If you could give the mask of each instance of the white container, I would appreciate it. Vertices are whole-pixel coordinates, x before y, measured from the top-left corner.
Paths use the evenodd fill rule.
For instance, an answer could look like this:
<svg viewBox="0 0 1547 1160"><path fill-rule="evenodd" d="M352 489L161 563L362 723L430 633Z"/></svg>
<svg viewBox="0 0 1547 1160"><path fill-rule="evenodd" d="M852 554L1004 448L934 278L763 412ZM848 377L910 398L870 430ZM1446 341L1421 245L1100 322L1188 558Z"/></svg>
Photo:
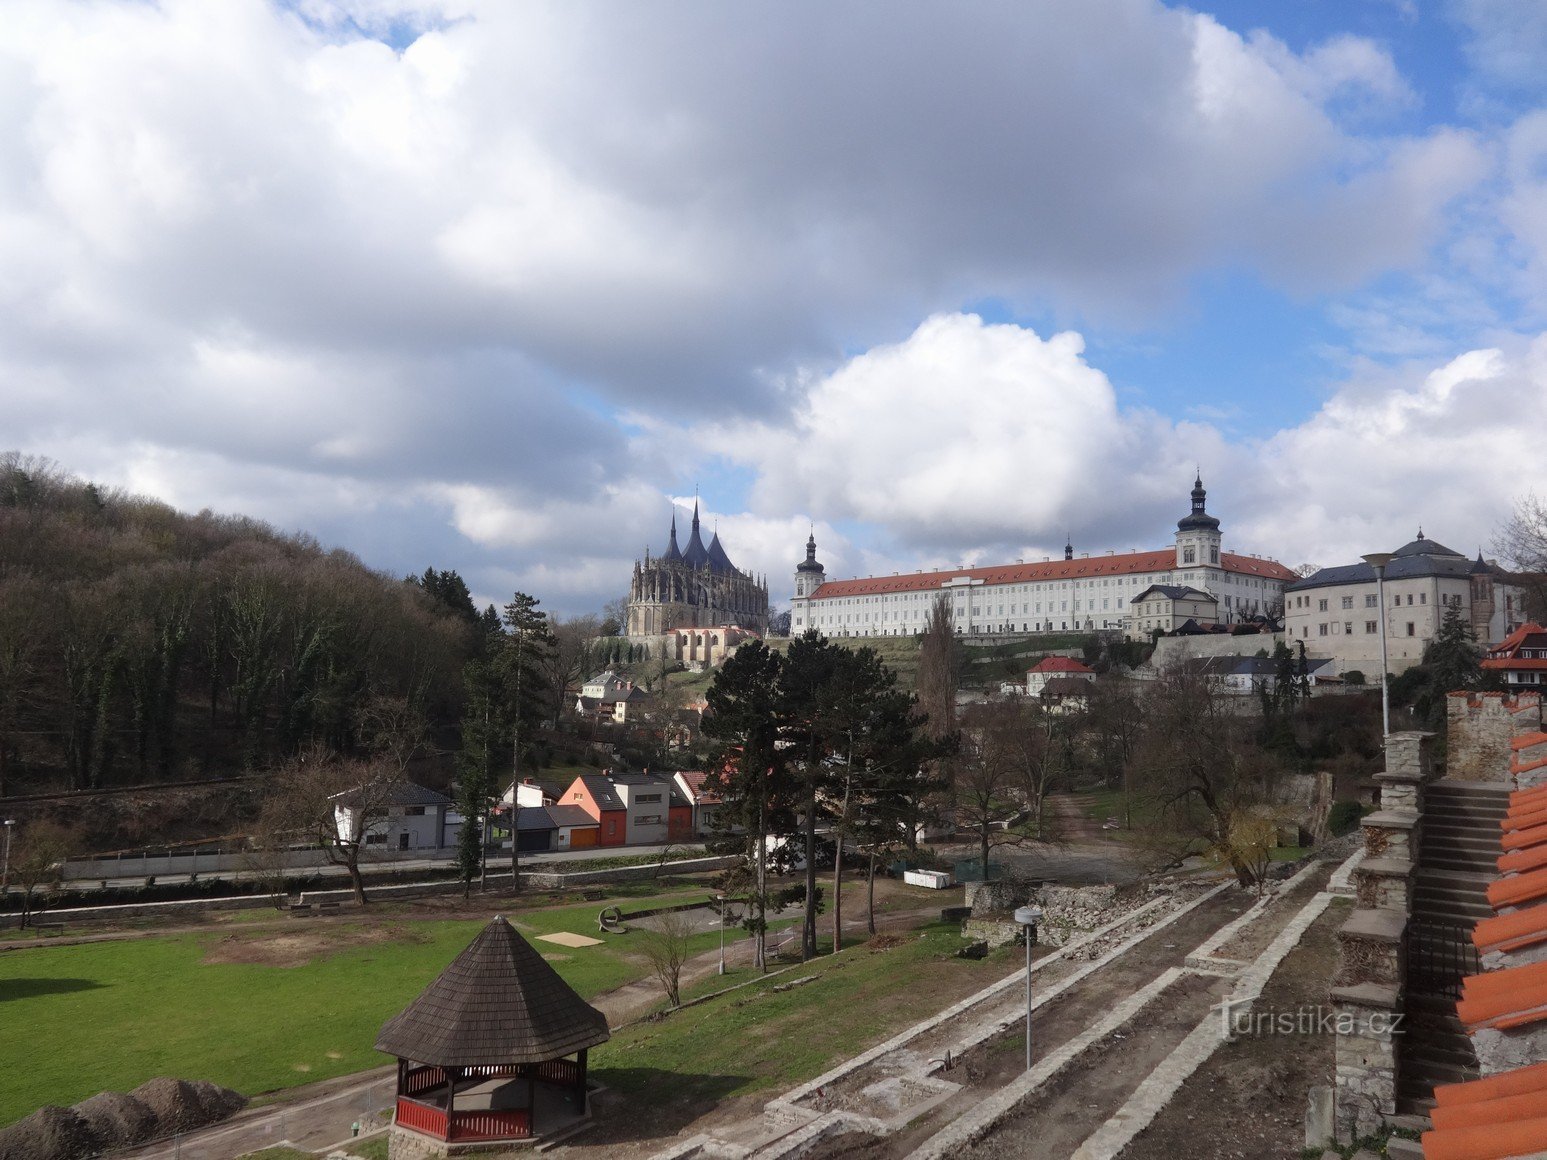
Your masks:
<svg viewBox="0 0 1547 1160"><path fill-rule="evenodd" d="M907 884L934 889L945 889L954 885L954 876L949 872L918 870L904 870L904 880Z"/></svg>

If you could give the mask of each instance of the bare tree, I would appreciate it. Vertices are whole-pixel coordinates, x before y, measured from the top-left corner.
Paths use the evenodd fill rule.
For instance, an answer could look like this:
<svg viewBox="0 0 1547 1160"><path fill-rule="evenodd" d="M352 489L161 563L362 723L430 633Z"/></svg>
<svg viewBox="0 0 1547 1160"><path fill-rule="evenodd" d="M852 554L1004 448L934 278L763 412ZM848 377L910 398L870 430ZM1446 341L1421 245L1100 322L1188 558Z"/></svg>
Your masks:
<svg viewBox="0 0 1547 1160"><path fill-rule="evenodd" d="M368 860L372 837L386 838L381 829L403 784L401 769L389 760L340 758L314 749L298 756L275 771L258 825L259 833L305 833L329 863L345 869L358 903L367 903L361 864Z"/></svg>
<svg viewBox="0 0 1547 1160"><path fill-rule="evenodd" d="M661 985L668 1003L673 1009L680 1006L681 976L689 955L691 939L697 929L689 911L676 910L653 916L649 927L637 930L639 950L645 957L652 975Z"/></svg>
<svg viewBox="0 0 1547 1160"><path fill-rule="evenodd" d="M1512 516L1495 532L1493 550L1520 574L1516 581L1526 587L1530 616L1538 621L1547 616L1547 503L1532 491L1516 500Z"/></svg>
<svg viewBox="0 0 1547 1160"><path fill-rule="evenodd" d="M551 647L539 655L537 663L543 675L551 699L549 717L556 723L562 716L567 697L587 676L593 664L596 639L601 635L600 622L596 616L587 615L568 619L551 618Z"/></svg>
<svg viewBox="0 0 1547 1160"><path fill-rule="evenodd" d="M1146 728L1135 758L1137 788L1151 796L1158 807L1149 837L1175 860L1196 848L1199 842L1230 867L1243 887L1255 886L1262 872L1245 837L1256 832L1242 821L1256 814L1268 797L1268 788L1276 769L1272 757L1251 741L1253 722L1232 711L1221 694L1203 679L1174 673L1158 680L1147 702Z"/></svg>
<svg viewBox="0 0 1547 1160"><path fill-rule="evenodd" d="M75 837L68 829L55 823L40 820L27 825L12 846L9 879L20 888L22 899L20 926L24 929L36 922L43 909L48 890L59 882L61 875L61 862L69 856L75 844Z"/></svg>

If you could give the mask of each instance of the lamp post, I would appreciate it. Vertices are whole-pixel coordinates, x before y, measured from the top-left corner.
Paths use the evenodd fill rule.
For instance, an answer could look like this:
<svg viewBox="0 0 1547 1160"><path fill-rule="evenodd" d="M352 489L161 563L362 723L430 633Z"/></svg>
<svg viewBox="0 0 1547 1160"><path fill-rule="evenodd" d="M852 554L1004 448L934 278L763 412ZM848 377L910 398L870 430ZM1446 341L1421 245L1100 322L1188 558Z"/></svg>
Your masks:
<svg viewBox="0 0 1547 1160"><path fill-rule="evenodd" d="M720 949L718 974L722 976L726 973L725 948L725 910L726 896L723 892L714 896L720 905Z"/></svg>
<svg viewBox="0 0 1547 1160"><path fill-rule="evenodd" d="M1383 739L1390 735L1387 641L1386 605L1384 601L1383 582L1384 570L1394 557L1393 553L1372 553L1362 556L1363 560L1373 568L1377 582L1377 600L1379 607L1379 617L1378 621L1380 636L1381 676L1383 727Z"/></svg>
<svg viewBox="0 0 1547 1160"><path fill-rule="evenodd" d="M1014 920L1023 927L1026 948L1025 969L1025 994L1026 1016L1025 1043L1025 1067L1028 1072L1032 1065L1032 1019L1031 950L1035 937L1035 930L1044 914L1039 907L1029 905L1017 909L1014 913Z"/></svg>
<svg viewBox="0 0 1547 1160"><path fill-rule="evenodd" d="M4 841L3 864L3 869L0 869L0 895L8 891L9 861L12 835L16 819L5 819L3 823L4 831Z"/></svg>

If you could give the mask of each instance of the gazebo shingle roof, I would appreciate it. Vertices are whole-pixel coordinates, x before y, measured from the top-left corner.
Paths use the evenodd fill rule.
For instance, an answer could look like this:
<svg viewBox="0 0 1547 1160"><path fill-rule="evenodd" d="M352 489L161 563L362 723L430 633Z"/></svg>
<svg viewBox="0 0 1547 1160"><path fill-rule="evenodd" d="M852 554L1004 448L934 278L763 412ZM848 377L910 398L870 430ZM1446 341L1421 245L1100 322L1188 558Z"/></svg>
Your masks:
<svg viewBox="0 0 1547 1160"><path fill-rule="evenodd" d="M610 1035L604 1015L584 1001L503 917L495 917L472 943L406 1008L383 1026L375 1045L379 1051L417 1062L443 1066L473 1066L540 1062L555 1059L607 1041Z"/></svg>

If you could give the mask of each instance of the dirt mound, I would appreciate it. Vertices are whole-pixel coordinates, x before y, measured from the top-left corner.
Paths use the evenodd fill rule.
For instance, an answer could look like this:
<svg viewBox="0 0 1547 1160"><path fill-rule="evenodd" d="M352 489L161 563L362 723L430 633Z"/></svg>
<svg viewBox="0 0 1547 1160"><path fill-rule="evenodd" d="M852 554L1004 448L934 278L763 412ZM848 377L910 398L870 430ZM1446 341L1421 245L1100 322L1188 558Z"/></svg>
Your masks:
<svg viewBox="0 0 1547 1160"><path fill-rule="evenodd" d="M210 1124L228 1118L247 1105L247 1098L235 1091L206 1080L193 1081L192 1085L200 1095L201 1103ZM329 1052L330 1057L336 1057L334 1053Z"/></svg>
<svg viewBox="0 0 1547 1160"><path fill-rule="evenodd" d="M902 945L909 940L894 934L877 934L869 939L864 945L868 949L874 951L881 951L891 949Z"/></svg>
<svg viewBox="0 0 1547 1160"><path fill-rule="evenodd" d="M204 1081L197 1083L166 1077L159 1077L146 1082L130 1094L155 1113L160 1134L189 1131L223 1119L245 1104L245 1098L237 1093Z"/></svg>
<svg viewBox="0 0 1547 1160"><path fill-rule="evenodd" d="M100 1150L99 1141L82 1117L72 1109L48 1105L0 1131L0 1160L80 1160L97 1154Z"/></svg>
<svg viewBox="0 0 1547 1160"><path fill-rule="evenodd" d="M140 1100L125 1093L111 1091L100 1093L76 1104L73 1108L105 1149L136 1144L152 1139L158 1134L158 1122L156 1114Z"/></svg>

